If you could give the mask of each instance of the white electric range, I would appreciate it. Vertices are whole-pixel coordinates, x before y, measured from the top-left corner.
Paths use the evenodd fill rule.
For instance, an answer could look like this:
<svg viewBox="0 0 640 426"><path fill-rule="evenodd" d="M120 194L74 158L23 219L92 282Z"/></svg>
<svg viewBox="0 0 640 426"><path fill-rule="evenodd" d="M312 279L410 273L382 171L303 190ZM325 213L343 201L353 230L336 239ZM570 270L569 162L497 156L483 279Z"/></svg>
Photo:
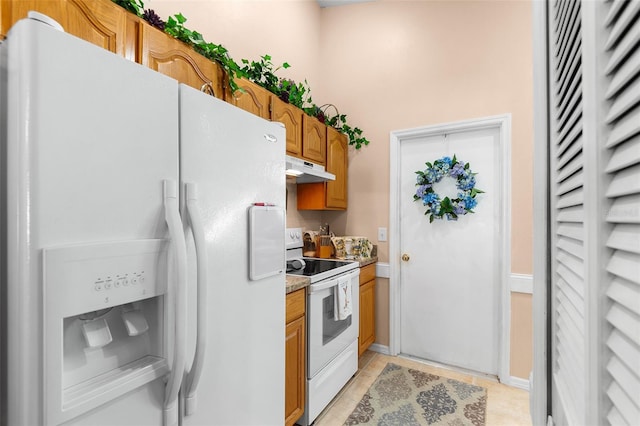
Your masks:
<svg viewBox="0 0 640 426"><path fill-rule="evenodd" d="M285 237L287 252L287 274L310 277L311 283L307 290L307 382L305 412L298 423L304 426L311 424L357 370L358 360L359 304L359 263L355 262L302 257L303 238L301 228L287 228ZM345 319L339 319L337 302L339 288L349 292L351 312Z"/></svg>

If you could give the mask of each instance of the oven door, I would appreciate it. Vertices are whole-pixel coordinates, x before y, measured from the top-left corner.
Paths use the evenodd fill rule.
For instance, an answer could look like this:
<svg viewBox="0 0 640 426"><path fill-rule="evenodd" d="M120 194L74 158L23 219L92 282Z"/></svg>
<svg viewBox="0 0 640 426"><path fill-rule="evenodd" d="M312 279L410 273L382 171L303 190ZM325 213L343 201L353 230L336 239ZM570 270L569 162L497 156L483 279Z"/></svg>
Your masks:
<svg viewBox="0 0 640 426"><path fill-rule="evenodd" d="M358 338L359 324L359 268L350 272L312 284L308 289L308 377L312 378L325 366L338 355L350 344ZM350 275L352 306L352 314L344 320L335 320L335 302L338 278Z"/></svg>

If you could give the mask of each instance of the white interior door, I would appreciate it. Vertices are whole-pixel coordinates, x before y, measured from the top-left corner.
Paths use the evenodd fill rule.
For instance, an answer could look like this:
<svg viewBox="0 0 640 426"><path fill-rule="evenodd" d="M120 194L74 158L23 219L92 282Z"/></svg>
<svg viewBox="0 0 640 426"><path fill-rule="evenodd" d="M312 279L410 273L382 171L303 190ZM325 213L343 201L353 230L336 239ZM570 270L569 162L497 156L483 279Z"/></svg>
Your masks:
<svg viewBox="0 0 640 426"><path fill-rule="evenodd" d="M400 265L400 351L404 354L494 375L498 374L500 334L501 270L504 259L501 246L502 198L500 147L500 127L465 130L449 134L428 135L403 141L400 145L399 168L399 190L400 252L410 257ZM416 189L416 171L425 169L425 162L455 154L460 161L469 162L476 177L476 187L486 192L477 196L478 204L473 213L460 216L457 221L436 220L431 224L421 201L413 201L412 196ZM435 188L441 197L455 198L457 193L454 179L446 176Z"/></svg>

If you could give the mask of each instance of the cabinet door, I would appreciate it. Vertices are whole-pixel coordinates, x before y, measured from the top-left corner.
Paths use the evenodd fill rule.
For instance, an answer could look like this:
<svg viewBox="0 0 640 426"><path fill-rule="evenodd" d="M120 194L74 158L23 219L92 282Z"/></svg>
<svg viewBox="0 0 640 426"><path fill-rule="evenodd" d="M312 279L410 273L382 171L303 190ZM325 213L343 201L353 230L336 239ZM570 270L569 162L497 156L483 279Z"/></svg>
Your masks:
<svg viewBox="0 0 640 426"><path fill-rule="evenodd" d="M291 155L298 157L301 157L302 153L302 118L303 112L298 108L279 99L275 96L271 96L271 121L282 122L286 128L286 152Z"/></svg>
<svg viewBox="0 0 640 426"><path fill-rule="evenodd" d="M256 84L250 81L242 79L244 80L236 80L236 82L240 88L244 89L244 93L239 91L232 94L230 90L226 90L225 99L226 101L244 110L268 120L271 118L270 109L271 92Z"/></svg>
<svg viewBox="0 0 640 426"><path fill-rule="evenodd" d="M50 0L46 1L38 0L2 0L0 4L1 10L0 31L4 36L12 25L17 21L26 17L28 12L32 10L45 14L60 23L66 32L92 43L119 55L134 59L133 54L135 50L135 34L126 35L129 22L127 18L128 12L109 0Z"/></svg>
<svg viewBox="0 0 640 426"><path fill-rule="evenodd" d="M348 149L347 137L332 127L327 127L327 157L326 170L336 176L335 181L330 181L326 183L326 207L334 209L347 209L347 177Z"/></svg>
<svg viewBox="0 0 640 426"><path fill-rule="evenodd" d="M303 113L303 132L302 153L302 157L318 164L325 165L326 161L326 126L315 118L307 115Z"/></svg>
<svg viewBox="0 0 640 426"><path fill-rule="evenodd" d="M305 384L306 380L305 363L305 315L286 325L285 352L285 426L293 425L302 415L304 411L305 399Z"/></svg>
<svg viewBox="0 0 640 426"><path fill-rule="evenodd" d="M365 283L360 286L360 313L359 336L359 355L362 355L375 340L375 278Z"/></svg>
<svg viewBox="0 0 640 426"><path fill-rule="evenodd" d="M222 80L223 72L219 65L194 51L191 47L155 28L145 23L140 23L139 59L142 64L161 73L173 78L184 84L209 93L213 92L215 97L224 98Z"/></svg>

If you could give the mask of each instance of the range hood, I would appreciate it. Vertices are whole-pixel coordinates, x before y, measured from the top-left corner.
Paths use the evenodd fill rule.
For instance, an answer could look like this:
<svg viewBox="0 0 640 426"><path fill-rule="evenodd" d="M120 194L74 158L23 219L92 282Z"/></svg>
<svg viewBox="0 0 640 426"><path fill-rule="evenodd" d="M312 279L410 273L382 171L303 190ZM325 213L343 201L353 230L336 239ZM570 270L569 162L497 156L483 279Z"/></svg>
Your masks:
<svg viewBox="0 0 640 426"><path fill-rule="evenodd" d="M296 176L296 182L299 183L322 182L335 180L335 175L325 171L324 166L294 157L287 155L286 158L286 174L292 176Z"/></svg>

